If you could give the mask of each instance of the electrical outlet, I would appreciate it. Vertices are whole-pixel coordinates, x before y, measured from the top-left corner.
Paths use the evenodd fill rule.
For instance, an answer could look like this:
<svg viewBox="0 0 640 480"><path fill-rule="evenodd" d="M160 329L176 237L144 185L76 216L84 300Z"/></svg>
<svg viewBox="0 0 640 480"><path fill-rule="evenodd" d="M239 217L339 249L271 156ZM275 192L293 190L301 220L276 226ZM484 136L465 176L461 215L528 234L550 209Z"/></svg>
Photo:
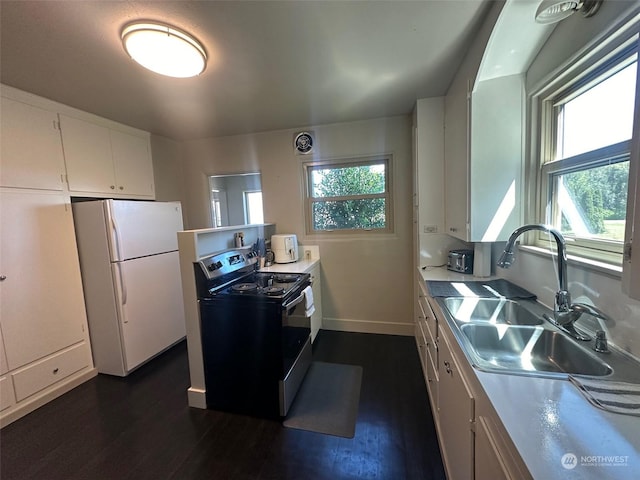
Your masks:
<svg viewBox="0 0 640 480"><path fill-rule="evenodd" d="M423 233L437 233L437 225L425 225L423 228Z"/></svg>

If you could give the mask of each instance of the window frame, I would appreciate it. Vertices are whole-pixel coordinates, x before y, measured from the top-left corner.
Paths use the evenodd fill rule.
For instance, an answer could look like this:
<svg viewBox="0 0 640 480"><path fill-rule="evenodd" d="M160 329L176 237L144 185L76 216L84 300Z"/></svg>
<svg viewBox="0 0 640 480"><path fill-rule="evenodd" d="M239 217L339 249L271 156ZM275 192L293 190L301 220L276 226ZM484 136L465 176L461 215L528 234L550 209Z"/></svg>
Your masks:
<svg viewBox="0 0 640 480"><path fill-rule="evenodd" d="M305 229L307 235L365 235L388 234L394 233L393 213L394 209L393 194L393 159L391 154L383 154L373 156L330 159L306 162L302 164L302 174L303 180ZM348 167L375 165L385 163L385 192L378 194L368 194L328 197L312 197L311 172L320 169L336 169ZM331 201L356 200L363 199L374 199L377 198L385 198L385 214L386 224L384 228L364 228L319 230L313 229L313 204Z"/></svg>
<svg viewBox="0 0 640 480"><path fill-rule="evenodd" d="M587 167L593 168L630 159L630 152L632 139L563 159L556 159L555 145L557 144L558 119L557 108L561 103L565 103L579 95L604 79L632 63L629 59L638 53L638 31L637 27L624 29L601 48L593 52L588 52L580 59L566 62L563 70L557 73L552 80L548 81L531 96L532 110L532 165L535 181L534 193L536 206L534 214L538 223L551 223L553 192L551 181L553 175L563 172L568 173L583 170ZM567 252L577 257L602 262L618 269L622 264L623 241L618 242L609 240L567 237ZM554 246L550 244L548 236L541 232L534 232L531 236L533 246L553 250Z"/></svg>

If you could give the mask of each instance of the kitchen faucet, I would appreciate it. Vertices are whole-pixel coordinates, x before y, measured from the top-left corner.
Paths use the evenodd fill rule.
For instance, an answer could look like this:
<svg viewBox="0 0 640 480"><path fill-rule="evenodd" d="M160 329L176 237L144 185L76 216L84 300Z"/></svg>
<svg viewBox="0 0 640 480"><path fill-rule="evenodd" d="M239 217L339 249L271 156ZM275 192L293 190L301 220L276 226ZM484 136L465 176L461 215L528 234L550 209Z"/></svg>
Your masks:
<svg viewBox="0 0 640 480"><path fill-rule="evenodd" d="M541 224L531 224L522 226L513 231L508 240L504 250L497 263L500 268L509 268L514 260L514 247L516 239L522 234L528 231L537 230L549 233L554 237L557 247L557 270L559 290L555 293L555 305L553 319L545 314L543 317L573 337L579 340L589 341L591 338L577 331L573 324L585 313L604 320L608 319L605 314L593 306L581 303L572 303L570 294L568 290L566 246L564 238L560 232L550 226Z"/></svg>

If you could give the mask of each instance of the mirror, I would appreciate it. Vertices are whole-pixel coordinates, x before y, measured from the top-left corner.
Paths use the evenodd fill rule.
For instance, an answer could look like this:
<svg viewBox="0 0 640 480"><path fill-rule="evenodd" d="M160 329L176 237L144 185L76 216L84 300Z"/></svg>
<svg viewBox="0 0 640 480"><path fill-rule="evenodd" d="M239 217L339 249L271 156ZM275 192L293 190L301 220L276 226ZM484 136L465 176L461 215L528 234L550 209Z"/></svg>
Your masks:
<svg viewBox="0 0 640 480"><path fill-rule="evenodd" d="M209 184L212 227L224 227L228 226L264 223L261 184L261 178L259 173L245 173L247 174L215 175L209 176Z"/></svg>

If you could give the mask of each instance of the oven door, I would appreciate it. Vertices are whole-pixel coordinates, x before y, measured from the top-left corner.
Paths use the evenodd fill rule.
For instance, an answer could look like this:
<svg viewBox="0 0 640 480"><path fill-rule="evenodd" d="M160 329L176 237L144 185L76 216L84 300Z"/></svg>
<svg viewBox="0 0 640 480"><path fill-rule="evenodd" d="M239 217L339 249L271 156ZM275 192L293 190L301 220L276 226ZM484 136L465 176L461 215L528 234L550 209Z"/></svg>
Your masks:
<svg viewBox="0 0 640 480"><path fill-rule="evenodd" d="M310 317L292 316L292 313L300 303L304 305L305 296L302 288L294 299L283 304L282 322L283 368L284 375L279 384L280 416L286 416L312 361Z"/></svg>

